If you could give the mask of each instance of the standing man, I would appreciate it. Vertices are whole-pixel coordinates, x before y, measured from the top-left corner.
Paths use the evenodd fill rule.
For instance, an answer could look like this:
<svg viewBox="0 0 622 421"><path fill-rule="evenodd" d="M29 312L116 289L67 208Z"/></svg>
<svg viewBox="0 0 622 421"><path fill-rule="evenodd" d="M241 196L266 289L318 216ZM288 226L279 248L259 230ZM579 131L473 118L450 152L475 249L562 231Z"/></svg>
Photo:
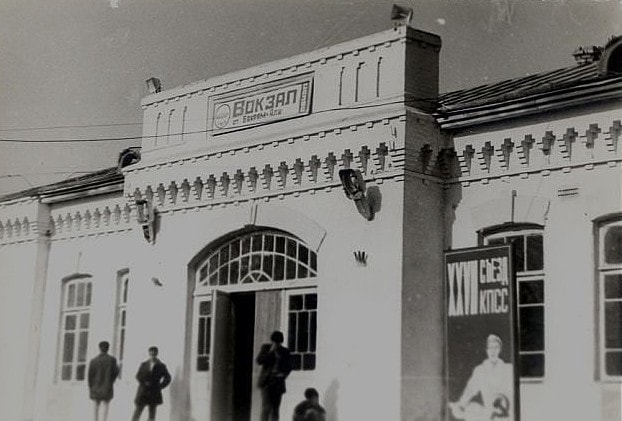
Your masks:
<svg viewBox="0 0 622 421"><path fill-rule="evenodd" d="M279 412L282 396L286 391L285 380L292 368L288 349L282 346L284 339L282 332L278 331L274 331L270 336L271 343L262 345L256 361L261 367L258 383L258 386L261 390L262 403L261 414L261 421L279 421Z"/></svg>
<svg viewBox="0 0 622 421"><path fill-rule="evenodd" d="M148 406L148 421L155 421L157 406L163 403L163 400L161 391L168 386L171 381L171 377L167 369L166 365L157 358L158 352L158 348L153 346L148 349L149 359L141 363L137 373L136 378L139 383L135 400L135 410L131 421L138 421L145 406Z"/></svg>
<svg viewBox="0 0 622 421"><path fill-rule="evenodd" d="M107 421L109 403L113 396L113 384L119 373L119 369L116 359L112 356L108 354L109 344L107 341L101 341L99 345L100 354L91 360L88 367L88 383L90 399L94 402L94 420L99 421L100 407L102 412L102 421Z"/></svg>

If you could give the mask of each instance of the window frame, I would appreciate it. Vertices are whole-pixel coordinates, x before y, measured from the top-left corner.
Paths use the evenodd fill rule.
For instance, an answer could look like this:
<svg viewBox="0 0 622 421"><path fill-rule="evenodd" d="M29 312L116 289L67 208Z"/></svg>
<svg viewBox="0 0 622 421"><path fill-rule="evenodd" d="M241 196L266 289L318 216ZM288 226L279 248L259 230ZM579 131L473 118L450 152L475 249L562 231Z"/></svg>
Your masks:
<svg viewBox="0 0 622 421"><path fill-rule="evenodd" d="M213 359L212 351L213 317L214 301L212 293L203 294L195 294L193 297L193 316L192 320L193 328L192 342L191 361L191 372L195 375L206 376L212 371ZM199 337L200 311L202 302L210 302L210 310L207 323L206 342L207 340L205 357L207 357L207 361L208 367L204 370L199 370L198 365L199 351L198 353Z"/></svg>
<svg viewBox="0 0 622 421"><path fill-rule="evenodd" d="M516 299L515 299L517 322L517 329L518 363L520 364L521 356L528 355L542 355L543 361L543 375L533 376L526 376L521 373L520 367L518 371L521 382L528 383L538 383L544 381L547 372L546 319L546 272L544 243L545 237L544 228L536 224L504 224L502 225L482 230L478 232L480 245L488 245L491 239L503 239L507 245L511 237L521 236L524 240L523 258L524 270L515 269L515 281ZM521 333L520 329L521 309L542 307L543 327L542 350L521 350ZM528 255L526 238L530 235L539 235L542 240L542 269L532 270L527 270L527 259ZM540 281L542 282L542 303L521 303L520 300L521 283Z"/></svg>
<svg viewBox="0 0 622 421"><path fill-rule="evenodd" d="M87 380L87 372L89 349L89 340L92 323L91 318L93 299L93 280L91 275L77 275L63 280L61 291L61 302L59 314L58 337L57 374L57 381L65 383L78 383ZM66 345L66 335L73 332L74 338L71 353L71 361L65 361ZM85 285L84 294L84 302L87 304L79 305L77 304L79 288L81 284ZM67 327L68 316L74 316L75 324L75 328L69 330ZM83 340L81 334L86 333L84 340L84 350L83 361L80 357L80 346ZM72 287L74 287L75 299L75 305L70 305L70 292ZM68 366L71 369L69 378L65 379L63 369ZM82 320L85 314L88 322L86 327L81 326ZM80 368L84 370L82 379L77 375Z"/></svg>
<svg viewBox="0 0 622 421"><path fill-rule="evenodd" d="M318 342L319 334L318 336L319 326L318 322L319 304L319 296L317 287L312 287L308 288L293 288L284 290L284 298L282 306L281 326L283 326L284 339L284 343L288 348L291 355L296 354L295 350L289 348L290 330L289 322L290 308L289 310L291 296L314 294L316 297L315 320L316 318L315 337L315 349L313 352L315 359L314 368L310 369L292 369L292 372L303 374L316 372L318 365Z"/></svg>
<svg viewBox="0 0 622 421"><path fill-rule="evenodd" d="M125 269L117 272L117 289L115 311L114 342L115 357L116 357L120 371L119 377L121 377L124 358L125 356L127 334L127 310L129 298L130 274L129 269Z"/></svg>
<svg viewBox="0 0 622 421"><path fill-rule="evenodd" d="M609 375L606 371L606 353L611 350L622 351L622 347L607 347L606 342L606 302L622 302L622 297L609 299L605 297L605 278L609 275L622 275L622 263L607 263L605 260L605 235L608 229L615 226L622 227L622 216L605 220L598 223L596 231L597 239L597 255L596 262L598 298L598 367L597 372L601 381L618 383L622 382L622 374L618 375Z"/></svg>
<svg viewBox="0 0 622 421"><path fill-rule="evenodd" d="M194 266L194 285L195 293L200 290L210 291L215 288L230 291L236 290L263 289L274 287L283 288L292 284L296 285L308 282L314 282L317 277L318 268L317 253L302 240L295 236L286 232L272 229L261 229L238 233L220 241L209 248L209 252L202 255ZM272 236L272 250L266 250L265 235ZM262 235L262 243L259 249L255 249L254 237ZM272 274L264 271L264 264L269 260L272 267ZM295 243L295 255L289 255L289 243ZM282 273L277 273L277 260L283 260ZM299 253L301 248L305 249L307 262L301 259ZM220 275L225 267L227 282L221 282ZM233 244L238 244L236 255L232 256L229 251L234 249ZM278 250L278 242L283 239L283 251ZM291 277L288 271L292 264L295 274ZM304 269L306 276L299 276L300 269ZM230 282L235 271L237 282ZM254 268L255 261L259 261L260 268ZM227 255L227 259L221 259L221 252ZM248 250L244 250L246 241L248 239ZM244 266L243 262L247 262L246 271L242 270ZM233 267L237 268L234 272Z"/></svg>

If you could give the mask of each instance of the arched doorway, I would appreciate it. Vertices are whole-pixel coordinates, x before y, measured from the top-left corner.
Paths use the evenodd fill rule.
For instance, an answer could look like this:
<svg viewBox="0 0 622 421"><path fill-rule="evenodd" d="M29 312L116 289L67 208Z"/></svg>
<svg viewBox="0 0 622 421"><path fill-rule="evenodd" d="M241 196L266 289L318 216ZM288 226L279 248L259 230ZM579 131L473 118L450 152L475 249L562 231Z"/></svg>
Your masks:
<svg viewBox="0 0 622 421"><path fill-rule="evenodd" d="M315 367L315 355L317 295L315 289L317 282L317 255L301 239L282 231L263 228L238 232L214 242L192 261L191 272L193 278L192 367L193 378L200 383L205 382L209 403L205 408L210 420L225 420L248 421L256 419L258 412L258 396L254 387L257 370L254 364L254 354L261 344L266 341L273 330L283 330L299 369ZM298 308L302 298L305 304L305 308Z"/></svg>

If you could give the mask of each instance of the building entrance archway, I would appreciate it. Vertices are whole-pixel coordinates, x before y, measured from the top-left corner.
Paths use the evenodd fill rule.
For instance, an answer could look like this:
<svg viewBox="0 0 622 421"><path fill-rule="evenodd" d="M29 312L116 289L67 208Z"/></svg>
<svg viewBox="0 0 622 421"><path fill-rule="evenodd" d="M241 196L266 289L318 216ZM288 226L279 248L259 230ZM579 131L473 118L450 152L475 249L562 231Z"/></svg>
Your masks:
<svg viewBox="0 0 622 421"><path fill-rule="evenodd" d="M193 260L192 272L194 277L192 321L192 400L203 400L210 402L203 409L206 413L204 419L215 420L230 419L238 421L254 421L259 419L260 405L259 390L255 387L259 371L254 359L262 343L267 342L272 331L279 330L297 335L298 324L288 328L287 304L289 295L285 292L293 289L315 287L317 278L317 256L303 241L287 233L271 229L261 229L236 234L211 244L201 256ZM316 319L314 314L306 323L303 334L307 336L313 335L313 341L305 341L314 358Z"/></svg>

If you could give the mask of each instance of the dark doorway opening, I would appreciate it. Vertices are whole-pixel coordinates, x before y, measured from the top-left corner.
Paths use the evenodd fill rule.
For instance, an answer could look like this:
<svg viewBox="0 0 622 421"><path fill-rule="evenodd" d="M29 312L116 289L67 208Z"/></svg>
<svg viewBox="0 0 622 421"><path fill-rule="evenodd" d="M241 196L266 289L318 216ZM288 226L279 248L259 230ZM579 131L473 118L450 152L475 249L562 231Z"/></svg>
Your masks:
<svg viewBox="0 0 622 421"><path fill-rule="evenodd" d="M251 416L252 394L253 389L252 378L254 355L255 299L255 292L241 293L231 294L233 319L234 337L234 357L233 380L233 421L250 421Z"/></svg>

